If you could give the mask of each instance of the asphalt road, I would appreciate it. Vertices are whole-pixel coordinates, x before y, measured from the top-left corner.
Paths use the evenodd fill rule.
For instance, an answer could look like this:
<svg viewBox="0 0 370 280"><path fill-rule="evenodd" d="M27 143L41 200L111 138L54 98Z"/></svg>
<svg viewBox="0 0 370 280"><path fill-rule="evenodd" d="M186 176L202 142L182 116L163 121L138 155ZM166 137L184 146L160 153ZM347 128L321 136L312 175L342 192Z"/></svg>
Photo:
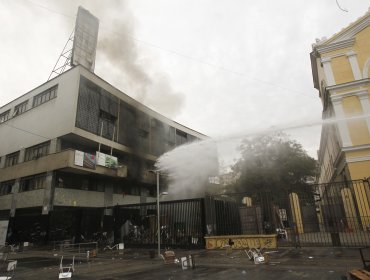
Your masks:
<svg viewBox="0 0 370 280"><path fill-rule="evenodd" d="M224 250L208 251L176 251L177 258L191 253L195 254L196 268L183 270L180 264L165 264L159 259L150 259L147 250L127 250L122 256L115 252L98 254L98 258L87 261L82 254L75 260L75 272L72 279L78 280L89 279L105 280L128 279L164 279L168 280L183 279L228 279L232 280L243 279L272 279L276 280L291 279L341 279L351 269L361 267L361 261L357 250L351 249L316 248L304 249L280 249L271 255L269 264L256 265L248 259L243 251L234 251L228 255ZM9 258L19 260L13 279L41 280L58 279L58 272L61 254L60 252L44 251L31 251L10 254ZM64 266L71 262L71 254L64 253Z"/></svg>

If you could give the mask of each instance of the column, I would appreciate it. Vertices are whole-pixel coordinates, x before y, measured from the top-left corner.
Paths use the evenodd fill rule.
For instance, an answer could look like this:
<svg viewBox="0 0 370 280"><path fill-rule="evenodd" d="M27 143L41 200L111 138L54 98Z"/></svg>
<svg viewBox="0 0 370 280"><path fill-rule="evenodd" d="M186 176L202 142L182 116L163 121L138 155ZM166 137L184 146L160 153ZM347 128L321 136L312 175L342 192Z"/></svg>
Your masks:
<svg viewBox="0 0 370 280"><path fill-rule="evenodd" d="M15 217L17 197L18 192L19 194L20 184L20 178L17 178L15 182L12 189L12 200L10 210L10 217Z"/></svg>
<svg viewBox="0 0 370 280"><path fill-rule="evenodd" d="M367 90L364 90L357 94L359 98L361 105L363 113L365 116L365 118L367 125L369 133L370 133L370 105L369 101L368 94Z"/></svg>
<svg viewBox="0 0 370 280"><path fill-rule="evenodd" d="M46 215L49 214L49 211L52 210L53 204L54 191L53 180L53 172L47 172L47 174L45 180L45 185L44 194L42 211L42 215Z"/></svg>
<svg viewBox="0 0 370 280"><path fill-rule="evenodd" d="M104 207L109 207L113 206L113 186L109 184L110 185L105 185L104 194Z"/></svg>
<svg viewBox="0 0 370 280"><path fill-rule="evenodd" d="M341 195L343 203L344 210L347 222L348 230L349 232L356 231L358 230L359 226L358 221L358 217L355 206L351 190L348 188L343 188L341 191Z"/></svg>
<svg viewBox="0 0 370 280"><path fill-rule="evenodd" d="M50 141L49 154L52 154L57 152L60 151L60 146L61 144L59 139L57 138L55 138Z"/></svg>
<svg viewBox="0 0 370 280"><path fill-rule="evenodd" d="M351 50L346 54L349 60L352 70L355 80L361 80L362 78L362 74L359 67L357 59L357 54L353 51Z"/></svg>
<svg viewBox="0 0 370 280"><path fill-rule="evenodd" d="M350 137L346 120L344 119L345 117L342 105L342 97L338 98L334 96L331 97L335 113L337 120L337 124L339 132L342 142L342 147L351 146L352 146L352 143Z"/></svg>
<svg viewBox="0 0 370 280"><path fill-rule="evenodd" d="M367 195L368 193L369 183L365 181L361 182L359 182L355 184L354 183L353 189L354 187L354 193L357 205L358 210L360 215L360 218L363 230L367 231L368 227L370 227L370 212L369 199Z"/></svg>
<svg viewBox="0 0 370 280"><path fill-rule="evenodd" d="M331 59L329 58L322 58L321 60L323 67L327 82L327 84L328 86L335 85L335 81L331 65Z"/></svg>
<svg viewBox="0 0 370 280"><path fill-rule="evenodd" d="M298 195L295 193L290 193L289 196L289 198L291 209L293 220L296 226L296 232L297 234L301 234L304 233L302 216L301 211L299 199Z"/></svg>
<svg viewBox="0 0 370 280"><path fill-rule="evenodd" d="M25 148L22 148L19 153L18 163L20 163L24 162L25 158Z"/></svg>

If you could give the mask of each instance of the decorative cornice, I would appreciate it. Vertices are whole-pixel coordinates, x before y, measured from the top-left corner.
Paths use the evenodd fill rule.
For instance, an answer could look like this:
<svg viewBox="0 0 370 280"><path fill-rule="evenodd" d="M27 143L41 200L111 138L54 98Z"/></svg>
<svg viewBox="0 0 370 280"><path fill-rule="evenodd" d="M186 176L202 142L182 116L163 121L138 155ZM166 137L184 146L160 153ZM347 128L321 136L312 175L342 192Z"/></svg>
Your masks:
<svg viewBox="0 0 370 280"><path fill-rule="evenodd" d="M340 49L348 48L353 46L355 42L355 38L349 38L349 39L338 42L332 43L328 45L324 45L318 46L317 45L316 50L320 55L326 53Z"/></svg>
<svg viewBox="0 0 370 280"><path fill-rule="evenodd" d="M366 78L366 79L357 80L350 82L340 84L329 86L328 85L326 89L329 91L341 90L350 87L352 87L366 85L370 83L370 78Z"/></svg>
<svg viewBox="0 0 370 280"><path fill-rule="evenodd" d="M370 144L365 144L363 145L353 146L343 147L342 150L344 152L359 151L363 150L370 149Z"/></svg>
<svg viewBox="0 0 370 280"><path fill-rule="evenodd" d="M324 63L331 62L331 57L325 57L321 58L321 63Z"/></svg>
<svg viewBox="0 0 370 280"><path fill-rule="evenodd" d="M344 30L342 34L338 35L337 38L334 34L334 39L331 43L330 41L331 44L340 42L352 38L353 36L361 31L370 25L370 17L368 12L363 18L362 20L360 19L361 20L357 23L355 23L351 26L346 29L348 30Z"/></svg>
<svg viewBox="0 0 370 280"><path fill-rule="evenodd" d="M351 157L346 159L346 162L349 163L361 162L366 161L370 161L370 156L364 156L362 157Z"/></svg>
<svg viewBox="0 0 370 280"><path fill-rule="evenodd" d="M342 100L343 98L351 96L357 96L360 98L364 98L368 96L368 92L367 89L361 89L359 90L351 91L343 93L332 95L330 96L332 101L333 102L337 102Z"/></svg>

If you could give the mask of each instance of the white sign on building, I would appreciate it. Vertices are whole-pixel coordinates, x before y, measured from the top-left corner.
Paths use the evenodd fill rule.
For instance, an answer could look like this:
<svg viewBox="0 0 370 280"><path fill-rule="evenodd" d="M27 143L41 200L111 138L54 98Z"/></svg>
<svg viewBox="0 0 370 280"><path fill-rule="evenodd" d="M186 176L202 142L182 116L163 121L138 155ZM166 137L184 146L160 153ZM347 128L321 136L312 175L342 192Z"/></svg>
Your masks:
<svg viewBox="0 0 370 280"><path fill-rule="evenodd" d="M71 65L81 65L83 66L92 72L94 72L96 52L98 35L99 24L99 20L87 10L81 7L78 8L78 12L76 21L72 52Z"/></svg>

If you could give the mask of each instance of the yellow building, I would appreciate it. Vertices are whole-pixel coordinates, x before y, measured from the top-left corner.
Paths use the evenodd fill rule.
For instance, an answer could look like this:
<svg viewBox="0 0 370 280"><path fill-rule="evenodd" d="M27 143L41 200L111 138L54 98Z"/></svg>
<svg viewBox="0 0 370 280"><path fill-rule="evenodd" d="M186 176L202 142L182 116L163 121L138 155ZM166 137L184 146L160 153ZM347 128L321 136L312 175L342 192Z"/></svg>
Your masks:
<svg viewBox="0 0 370 280"><path fill-rule="evenodd" d="M318 183L362 179L370 176L370 106L369 97L370 81L369 77L370 57L370 11L363 16L328 39L317 40L310 55L311 61L314 86L318 90L323 106L323 115L324 123L322 129L320 148L318 156L319 164L319 174Z"/></svg>

